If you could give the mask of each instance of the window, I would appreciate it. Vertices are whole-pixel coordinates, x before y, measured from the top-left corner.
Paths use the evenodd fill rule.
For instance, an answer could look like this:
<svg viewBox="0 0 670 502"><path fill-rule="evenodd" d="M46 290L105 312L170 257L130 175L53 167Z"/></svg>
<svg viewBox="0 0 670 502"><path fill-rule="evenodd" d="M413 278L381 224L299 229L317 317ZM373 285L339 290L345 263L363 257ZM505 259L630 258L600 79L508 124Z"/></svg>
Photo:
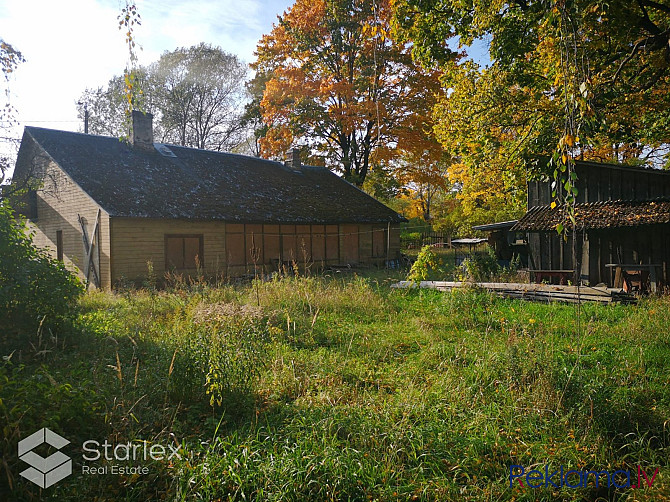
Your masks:
<svg viewBox="0 0 670 502"><path fill-rule="evenodd" d="M165 235L165 258L166 270L173 269L184 270L200 268L204 267L203 254L203 235Z"/></svg>
<svg viewBox="0 0 670 502"><path fill-rule="evenodd" d="M56 230L56 244L57 256L57 260L62 261L63 261L63 234L62 230L58 230L57 232Z"/></svg>
<svg viewBox="0 0 670 502"><path fill-rule="evenodd" d="M34 190L30 190L28 193L28 218L33 221L37 221L38 217L38 209L37 192Z"/></svg>

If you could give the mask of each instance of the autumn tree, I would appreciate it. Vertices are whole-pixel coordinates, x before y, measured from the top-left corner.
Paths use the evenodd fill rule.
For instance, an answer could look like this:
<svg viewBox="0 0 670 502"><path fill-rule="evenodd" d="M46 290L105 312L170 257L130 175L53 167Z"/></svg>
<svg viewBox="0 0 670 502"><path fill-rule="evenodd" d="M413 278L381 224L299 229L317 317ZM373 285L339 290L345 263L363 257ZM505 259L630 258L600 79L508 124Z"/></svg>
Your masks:
<svg viewBox="0 0 670 502"><path fill-rule="evenodd" d="M654 0L615 1L579 0L571 2L548 0L518 0L510 2L486 2L478 0L466 4L452 0L400 0L396 3L395 20L398 33L412 44L415 57L429 65L439 64L444 70L443 85L449 89L435 108L436 134L445 148L462 161L452 169L451 176L463 185L463 196L473 213L488 205L505 204L512 213L523 200L523 187L527 176L566 166L574 157L668 166L670 88L670 5ZM485 68L455 50L456 40L464 47L478 39L487 41L492 64ZM537 162L542 155L559 160L548 170L546 162Z"/></svg>
<svg viewBox="0 0 670 502"><path fill-rule="evenodd" d="M388 1L362 0L299 0L281 17L270 34L263 37L257 48L257 60L253 66L256 71L272 77L266 83L260 108L263 119L268 128L260 142L263 156L279 157L293 144L306 146L312 156L319 156L328 167L342 173L345 179L359 185L364 183L373 162L391 161L408 151L420 151L426 144L422 137L431 135L430 111L440 90L437 70L422 68L413 62L409 48L393 39L390 33L391 8ZM434 141L430 148L440 148Z"/></svg>

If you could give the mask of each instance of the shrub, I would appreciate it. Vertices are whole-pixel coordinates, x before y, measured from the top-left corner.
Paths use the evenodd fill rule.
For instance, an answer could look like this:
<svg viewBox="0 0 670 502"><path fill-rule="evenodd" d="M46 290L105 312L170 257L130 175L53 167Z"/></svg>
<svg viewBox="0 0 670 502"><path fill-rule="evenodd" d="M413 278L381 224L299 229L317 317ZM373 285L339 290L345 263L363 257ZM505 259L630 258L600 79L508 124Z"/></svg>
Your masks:
<svg viewBox="0 0 670 502"><path fill-rule="evenodd" d="M411 268L408 276L408 280L417 283L428 280L443 279L445 275L445 271L443 262L436 254L431 246L427 245L422 248Z"/></svg>
<svg viewBox="0 0 670 502"><path fill-rule="evenodd" d="M476 254L464 260L462 266L465 275L468 280L472 280L477 282L490 280L500 273L501 270L494 252L493 248L488 247L486 252Z"/></svg>
<svg viewBox="0 0 670 502"><path fill-rule="evenodd" d="M46 251L38 249L33 245L31 236L26 233L25 223L16 218L13 211L6 202L0 202L0 308L6 321L5 327L12 330L37 330L40 326L54 330L73 317L77 300L83 292L83 287L76 277L69 272L62 263L50 257Z"/></svg>
<svg viewBox="0 0 670 502"><path fill-rule="evenodd" d="M234 404L239 397L252 394L254 383L265 361L266 329L261 323L240 316L226 321L192 327L178 343L175 352L174 366L171 370L171 384L173 397L181 401L197 402L207 396L212 406L225 407Z"/></svg>

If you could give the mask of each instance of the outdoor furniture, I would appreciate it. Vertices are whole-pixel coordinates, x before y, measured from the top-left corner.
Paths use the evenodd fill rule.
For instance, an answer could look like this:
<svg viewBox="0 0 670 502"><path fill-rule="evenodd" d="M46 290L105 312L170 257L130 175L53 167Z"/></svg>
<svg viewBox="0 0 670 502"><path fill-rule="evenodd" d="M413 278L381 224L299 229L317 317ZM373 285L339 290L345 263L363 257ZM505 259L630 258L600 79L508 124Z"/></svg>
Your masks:
<svg viewBox="0 0 670 502"><path fill-rule="evenodd" d="M647 284L648 282L652 293L656 293L658 284L656 272L656 268L662 266L658 264L619 264L611 263L604 266L614 269L615 273L613 284L614 288L622 288L627 292L637 291L641 293L647 292Z"/></svg>
<svg viewBox="0 0 670 502"><path fill-rule="evenodd" d="M531 277L531 281L533 278L535 283L541 283L546 279L550 284L552 279L558 280L560 285L565 285L569 281L574 278L575 270L548 270L529 270Z"/></svg>

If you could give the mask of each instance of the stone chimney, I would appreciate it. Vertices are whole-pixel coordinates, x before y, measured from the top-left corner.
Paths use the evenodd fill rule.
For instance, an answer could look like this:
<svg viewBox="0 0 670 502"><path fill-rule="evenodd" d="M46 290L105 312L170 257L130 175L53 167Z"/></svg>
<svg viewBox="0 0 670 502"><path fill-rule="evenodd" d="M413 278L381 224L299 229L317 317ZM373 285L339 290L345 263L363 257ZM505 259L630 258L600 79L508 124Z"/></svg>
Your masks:
<svg viewBox="0 0 670 502"><path fill-rule="evenodd" d="M295 171L299 171L301 166L301 158L300 160L301 149L298 147L290 148L286 154L285 161L285 165Z"/></svg>
<svg viewBox="0 0 670 502"><path fill-rule="evenodd" d="M154 151L153 138L153 128L152 123L153 115L150 113L145 113L133 109L132 114L133 129L132 142L134 147Z"/></svg>

